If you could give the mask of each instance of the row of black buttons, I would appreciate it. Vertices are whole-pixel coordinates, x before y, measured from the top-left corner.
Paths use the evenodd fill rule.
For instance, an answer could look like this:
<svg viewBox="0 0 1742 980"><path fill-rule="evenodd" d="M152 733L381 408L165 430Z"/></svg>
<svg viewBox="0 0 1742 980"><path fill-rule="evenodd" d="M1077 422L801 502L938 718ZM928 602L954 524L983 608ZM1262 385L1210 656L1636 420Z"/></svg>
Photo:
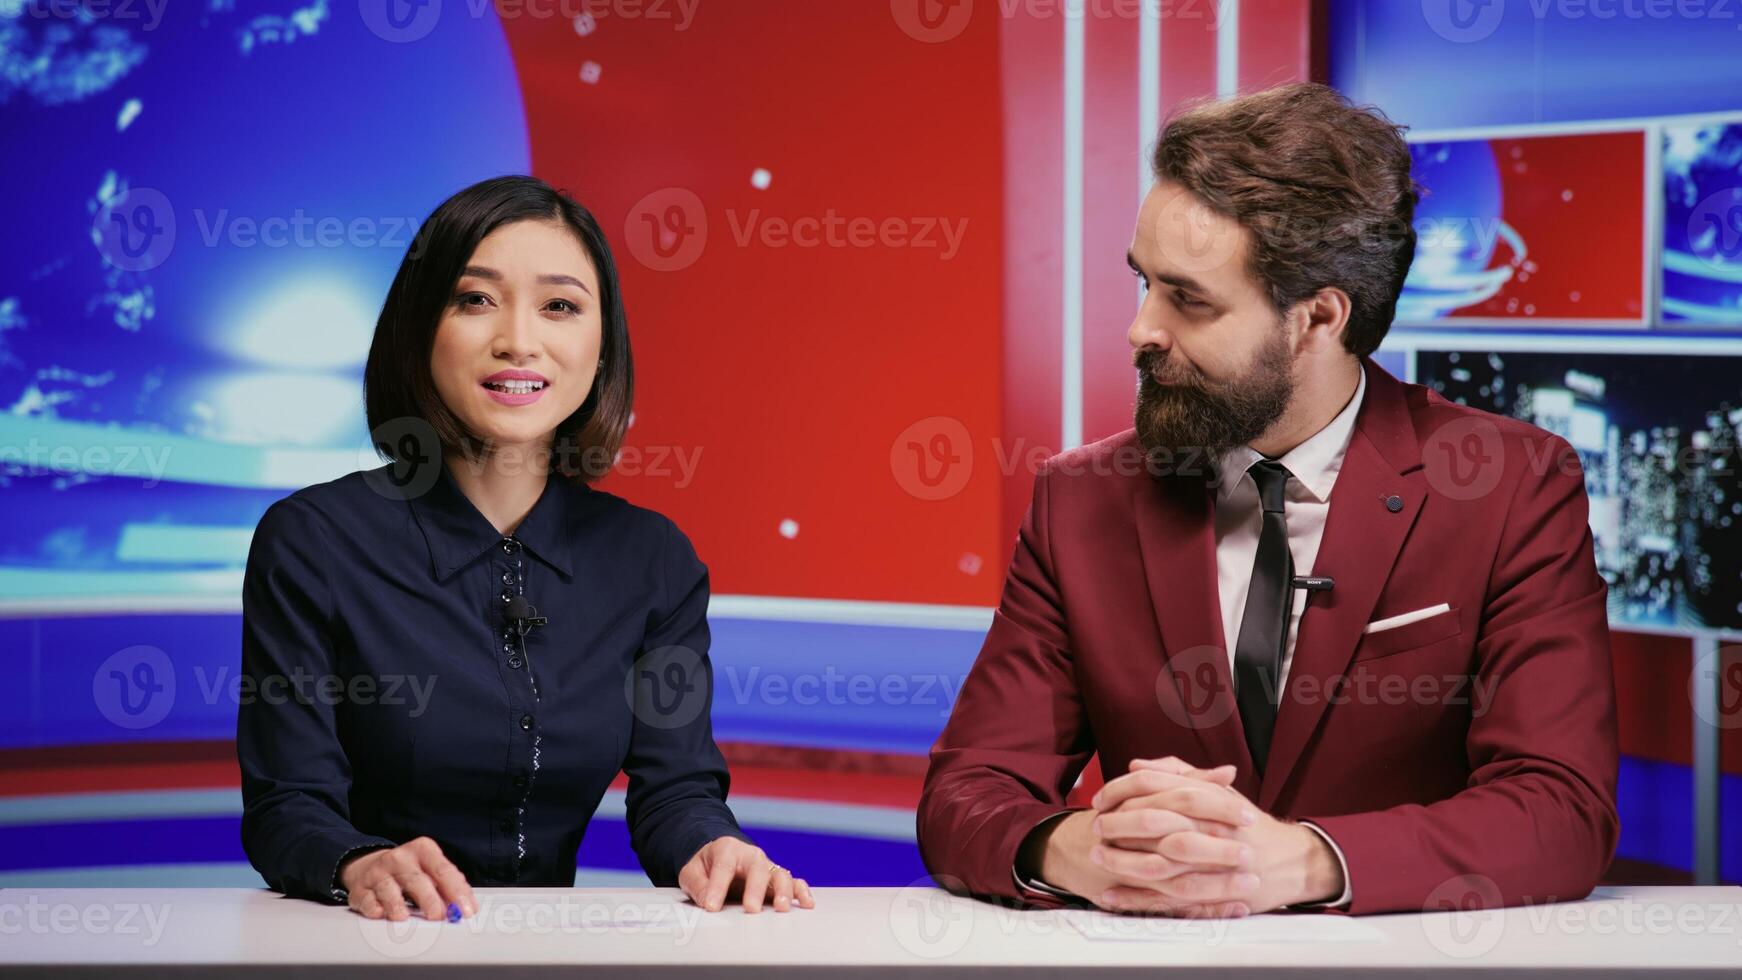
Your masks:
<svg viewBox="0 0 1742 980"><path fill-rule="evenodd" d="M515 634L510 630L503 633L503 651L507 656L506 662L511 669L521 669L525 662L524 658L517 650L514 642ZM501 595L502 602L506 604L512 601L513 593L509 591L516 581L515 571L503 569L500 574L501 583L505 588ZM516 540L505 537L500 544L505 555L514 555L519 546Z"/></svg>
<svg viewBox="0 0 1742 980"><path fill-rule="evenodd" d="M525 667L524 640L510 627L503 632L503 649L508 667L518 670ZM514 588L518 581L516 571L499 567L499 576L502 587L501 600L506 605L515 598ZM519 858L513 858L501 869L502 877L513 880L518 878L520 863ZM530 775L524 771L515 774L512 781L514 789L524 793L530 784ZM500 828L504 835L513 835L518 828L515 815L501 817ZM520 546L516 540L505 537L500 544L504 555L516 556ZM523 713L518 720L521 731L532 731L535 720L532 713Z"/></svg>

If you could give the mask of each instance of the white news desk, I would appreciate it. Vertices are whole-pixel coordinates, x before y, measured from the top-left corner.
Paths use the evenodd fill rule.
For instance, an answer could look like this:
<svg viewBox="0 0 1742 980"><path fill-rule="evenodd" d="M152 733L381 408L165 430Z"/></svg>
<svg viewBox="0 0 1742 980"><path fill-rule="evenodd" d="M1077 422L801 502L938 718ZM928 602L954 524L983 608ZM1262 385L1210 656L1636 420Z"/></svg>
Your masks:
<svg viewBox="0 0 1742 980"><path fill-rule="evenodd" d="M369 921L347 910L247 889L0 889L0 973L31 976L279 973L328 979L395 969L397 974L592 976L967 976L1061 976L1169 969L1173 975L1236 977L1424 973L1435 976L1544 974L1660 977L1677 973L1742 976L1742 887L1605 888L1585 901L1505 910L1369 916L1275 915L1197 922L1085 912L1015 911L917 886L908 888L817 888L815 910L702 913L675 889L478 889L480 913L460 923Z"/></svg>

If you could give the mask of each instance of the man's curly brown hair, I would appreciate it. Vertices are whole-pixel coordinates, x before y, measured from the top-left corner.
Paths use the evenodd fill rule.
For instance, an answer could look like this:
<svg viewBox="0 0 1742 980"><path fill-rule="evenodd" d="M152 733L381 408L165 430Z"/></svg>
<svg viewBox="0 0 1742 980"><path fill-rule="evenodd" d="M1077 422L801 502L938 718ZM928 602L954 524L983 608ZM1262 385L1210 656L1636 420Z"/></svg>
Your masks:
<svg viewBox="0 0 1742 980"><path fill-rule="evenodd" d="M1341 288L1353 304L1343 342L1351 353L1363 357L1377 348L1388 331L1415 248L1414 211L1420 191L1411 177L1411 155L1403 131L1376 108L1355 106L1333 88L1305 83L1281 86L1230 100L1194 104L1166 123L1155 149L1151 163L1156 179L1179 184L1216 211L1249 230L1254 242L1247 259L1248 271L1262 283L1279 314L1325 287Z"/></svg>

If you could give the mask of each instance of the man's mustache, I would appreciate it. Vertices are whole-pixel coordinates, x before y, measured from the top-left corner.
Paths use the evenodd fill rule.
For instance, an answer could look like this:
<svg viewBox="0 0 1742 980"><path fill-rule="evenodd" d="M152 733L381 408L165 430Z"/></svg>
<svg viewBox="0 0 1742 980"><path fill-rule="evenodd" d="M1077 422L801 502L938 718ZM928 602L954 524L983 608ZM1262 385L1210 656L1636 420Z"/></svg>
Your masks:
<svg viewBox="0 0 1742 980"><path fill-rule="evenodd" d="M1204 387L1201 379L1193 372L1183 374L1170 370L1168 355L1152 351L1139 351L1134 354L1133 366L1140 373L1145 384L1150 385L1164 382L1168 384L1189 386L1199 388Z"/></svg>

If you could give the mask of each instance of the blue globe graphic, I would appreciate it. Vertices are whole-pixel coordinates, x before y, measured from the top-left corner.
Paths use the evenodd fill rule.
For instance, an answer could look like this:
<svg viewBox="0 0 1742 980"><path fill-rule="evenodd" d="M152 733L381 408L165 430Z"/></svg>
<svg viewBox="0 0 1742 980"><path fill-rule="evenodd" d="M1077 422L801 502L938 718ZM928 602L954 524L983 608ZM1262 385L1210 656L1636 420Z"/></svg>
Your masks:
<svg viewBox="0 0 1742 980"><path fill-rule="evenodd" d="M12 518L0 543L0 583L10 595L229 589L232 578L197 578L203 571L237 572L249 532L267 504L296 488L373 464L362 410L361 373L380 302L420 223L444 198L479 179L531 169L525 114L511 52L492 7L423 5L417 38L390 40L369 28L366 0L307 0L239 10L227 0L161 7L162 20L44 18L0 3L0 109L13 152L0 156L0 214L8 228L29 230L0 239L0 413L0 477ZM209 526L214 534L152 535L153 527Z"/></svg>
<svg viewBox="0 0 1742 980"><path fill-rule="evenodd" d="M1507 280L1523 257L1523 245L1503 222L1503 201L1498 165L1489 144L1483 140L1416 144L1411 147L1414 176L1425 191L1416 210L1417 245L1414 260L1399 301L1397 318L1401 323L1437 320L1454 310L1478 303L1494 295ZM1511 261L1496 268L1490 268L1502 239L1511 245Z"/></svg>

